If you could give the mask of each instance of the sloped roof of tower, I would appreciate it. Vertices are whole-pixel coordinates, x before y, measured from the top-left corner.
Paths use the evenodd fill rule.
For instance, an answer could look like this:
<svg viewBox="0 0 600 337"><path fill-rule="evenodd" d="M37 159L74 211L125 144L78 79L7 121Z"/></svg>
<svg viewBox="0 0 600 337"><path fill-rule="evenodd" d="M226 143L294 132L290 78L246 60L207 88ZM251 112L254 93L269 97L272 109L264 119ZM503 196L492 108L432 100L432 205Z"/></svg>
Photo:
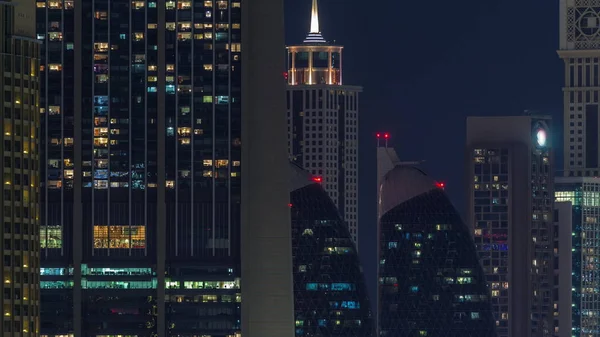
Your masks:
<svg viewBox="0 0 600 337"><path fill-rule="evenodd" d="M398 205L415 197L428 192L437 188L434 180L418 168L411 166L398 165L388 172L383 178L378 190L378 200L379 216L381 216Z"/></svg>
<svg viewBox="0 0 600 337"><path fill-rule="evenodd" d="M318 6L317 0L313 0L312 2L310 30L303 43L308 44L323 44L328 43L321 34L319 27Z"/></svg>

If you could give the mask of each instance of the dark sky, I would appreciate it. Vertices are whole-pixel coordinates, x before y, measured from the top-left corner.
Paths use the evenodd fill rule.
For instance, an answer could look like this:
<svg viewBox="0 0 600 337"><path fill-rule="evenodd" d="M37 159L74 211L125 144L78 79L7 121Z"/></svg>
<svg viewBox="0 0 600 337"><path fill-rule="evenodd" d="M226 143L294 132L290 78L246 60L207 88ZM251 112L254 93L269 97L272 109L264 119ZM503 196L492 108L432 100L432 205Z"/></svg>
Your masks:
<svg viewBox="0 0 600 337"><path fill-rule="evenodd" d="M424 168L433 178L446 181L448 193L460 212L464 214L463 164L466 116L517 115L528 109L554 116L554 143L560 145L562 137L562 91L563 72L562 63L555 52L558 47L558 0L465 0L459 1L437 0L414 1L319 0L321 31L324 37L345 46L343 60L344 84L362 85L365 91L360 98L360 164L359 183L360 252L373 300L376 281L375 270L377 259L375 250L376 220L375 131L388 131L392 136L392 143L402 160L425 160ZM285 0L286 40L288 44L301 42L309 28L311 0Z"/></svg>

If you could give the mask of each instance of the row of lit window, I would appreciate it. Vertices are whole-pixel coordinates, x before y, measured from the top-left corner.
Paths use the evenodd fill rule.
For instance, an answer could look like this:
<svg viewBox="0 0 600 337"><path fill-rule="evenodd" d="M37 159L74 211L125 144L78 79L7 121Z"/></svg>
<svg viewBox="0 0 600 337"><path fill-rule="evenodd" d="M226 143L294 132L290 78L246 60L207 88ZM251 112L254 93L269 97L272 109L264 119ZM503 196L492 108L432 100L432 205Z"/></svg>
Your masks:
<svg viewBox="0 0 600 337"><path fill-rule="evenodd" d="M50 9L62 9L63 7L63 1L64 3L64 9L68 10L72 10L74 7L74 0L49 0L48 2L47 0L47 7ZM36 4L37 8L45 8L46 6L46 2L41 1L38 1Z"/></svg>
<svg viewBox="0 0 600 337"><path fill-rule="evenodd" d="M241 280L237 279L233 281L174 281L166 280L166 289L240 289L240 281ZM183 282L183 287L181 286Z"/></svg>

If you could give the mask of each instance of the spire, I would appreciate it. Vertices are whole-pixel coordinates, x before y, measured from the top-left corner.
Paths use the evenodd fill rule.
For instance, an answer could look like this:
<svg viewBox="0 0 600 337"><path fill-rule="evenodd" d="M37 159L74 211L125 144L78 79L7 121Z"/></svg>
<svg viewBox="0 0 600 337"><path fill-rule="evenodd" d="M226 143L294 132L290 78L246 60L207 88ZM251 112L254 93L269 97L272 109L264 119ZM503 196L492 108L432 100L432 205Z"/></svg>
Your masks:
<svg viewBox="0 0 600 337"><path fill-rule="evenodd" d="M310 26L310 30L307 36L304 41L304 43L313 44L321 44L326 43L320 32L319 25L318 9L318 5L317 0L312 0L311 21Z"/></svg>
<svg viewBox="0 0 600 337"><path fill-rule="evenodd" d="M313 0L312 2L311 19L310 29L310 33L320 33L319 26L318 9L318 5L317 0Z"/></svg>

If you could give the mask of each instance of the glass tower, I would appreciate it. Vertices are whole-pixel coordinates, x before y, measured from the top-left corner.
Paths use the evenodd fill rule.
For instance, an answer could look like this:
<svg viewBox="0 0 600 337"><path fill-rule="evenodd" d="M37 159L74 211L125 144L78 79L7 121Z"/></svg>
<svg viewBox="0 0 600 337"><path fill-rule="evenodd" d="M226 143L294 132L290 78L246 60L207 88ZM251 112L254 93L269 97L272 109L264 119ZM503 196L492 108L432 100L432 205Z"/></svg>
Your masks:
<svg viewBox="0 0 600 337"><path fill-rule="evenodd" d="M292 212L292 239L294 275L295 330L297 337L309 336L370 337L375 333L364 277L357 253L349 231L340 216L334 204L316 178L292 164L292 187L290 208Z"/></svg>
<svg viewBox="0 0 600 337"><path fill-rule="evenodd" d="M92 0L37 0L37 39L44 42L41 67L41 195L42 205L40 234L42 263L42 334L49 336L75 335L80 336L233 336L240 332L240 269L239 252L241 140L241 9L239 0L150 1Z"/></svg>
<svg viewBox="0 0 600 337"><path fill-rule="evenodd" d="M571 242L567 247L571 252L570 270L571 282L571 297L569 302L571 306L571 326L564 327L572 331L571 336L600 336L600 310L597 305L597 295L600 290L600 273L597 269L597 264L600 260L600 252L596 249L600 235L597 224L600 217L600 180L596 177L557 177L555 181L555 192L556 202L571 202L572 226L569 237ZM562 309L559 314L564 314ZM563 254L564 249L559 253ZM565 315L568 310L564 310Z"/></svg>
<svg viewBox="0 0 600 337"><path fill-rule="evenodd" d="M379 220L379 335L388 337L449 336L496 337L495 324L490 303L489 290L468 228L460 217L443 190L438 184L415 167L398 164L383 176L378 190Z"/></svg>
<svg viewBox="0 0 600 337"><path fill-rule="evenodd" d="M39 121L39 65L40 43L35 40L35 11L34 2L19 0L17 1L0 1L0 71L3 88L0 109L2 132L4 141L0 144L4 159L1 167L2 179L2 207L0 211L2 218L0 249L3 253L3 257L0 261L1 281L0 301L2 305L2 313L0 335L6 337L18 336L31 337L39 335L40 294L39 289L39 185L39 162L38 143Z"/></svg>

